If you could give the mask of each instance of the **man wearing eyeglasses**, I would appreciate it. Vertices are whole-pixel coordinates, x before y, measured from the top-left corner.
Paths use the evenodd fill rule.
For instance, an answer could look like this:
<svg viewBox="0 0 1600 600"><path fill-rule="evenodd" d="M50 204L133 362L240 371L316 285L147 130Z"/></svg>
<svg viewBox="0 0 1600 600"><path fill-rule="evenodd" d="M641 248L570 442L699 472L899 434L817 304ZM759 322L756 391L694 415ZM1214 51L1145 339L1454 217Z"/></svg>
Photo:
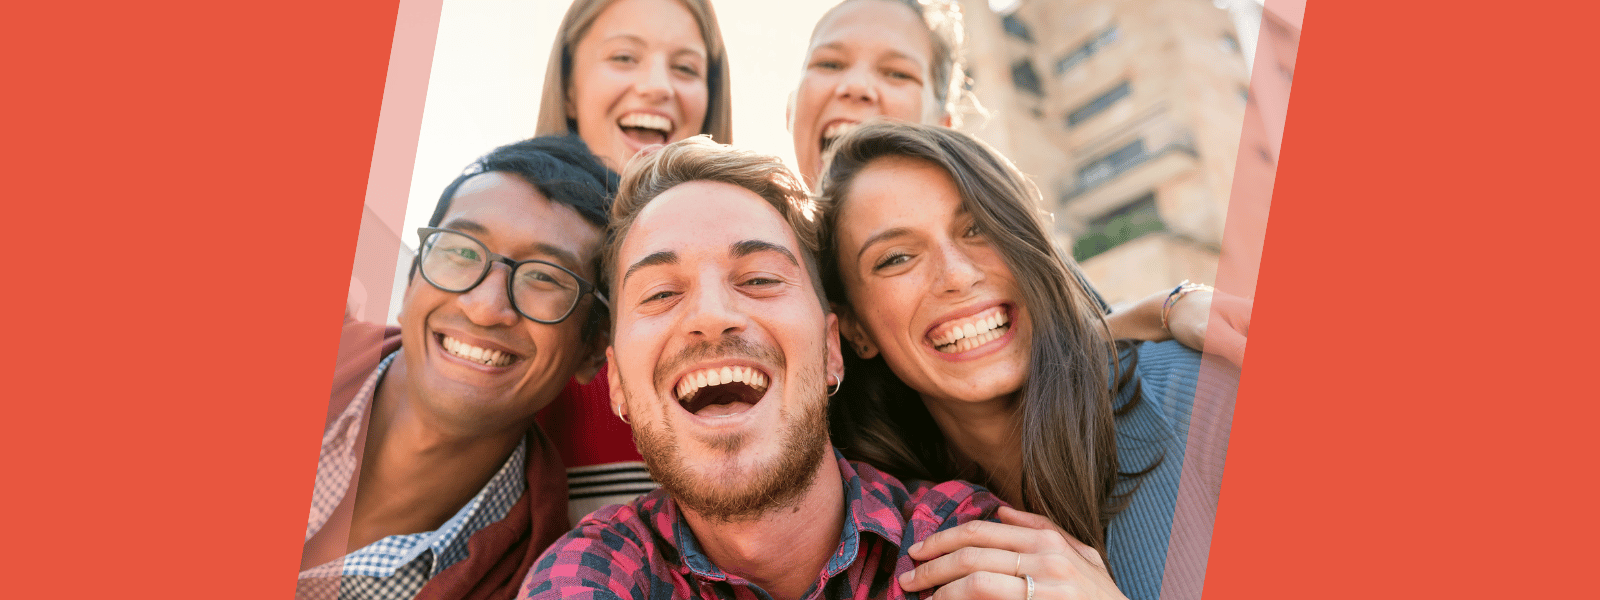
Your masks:
<svg viewBox="0 0 1600 600"><path fill-rule="evenodd" d="M332 415L323 442L296 596L329 598L510 597L539 552L568 529L566 476L559 456L534 421L535 414L559 396L569 381L589 382L603 362L607 300L595 285L609 197L616 180L575 138L539 138L501 147L480 159L445 190L428 226L419 231L420 246L400 313L398 331L347 322L334 387Z"/></svg>

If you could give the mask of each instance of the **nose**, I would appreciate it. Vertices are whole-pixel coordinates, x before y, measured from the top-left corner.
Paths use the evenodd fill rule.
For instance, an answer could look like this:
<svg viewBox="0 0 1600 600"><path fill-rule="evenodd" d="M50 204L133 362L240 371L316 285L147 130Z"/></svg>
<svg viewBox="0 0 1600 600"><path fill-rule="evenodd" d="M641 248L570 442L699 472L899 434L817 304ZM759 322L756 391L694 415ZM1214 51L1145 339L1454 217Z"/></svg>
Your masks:
<svg viewBox="0 0 1600 600"><path fill-rule="evenodd" d="M521 317L511 303L507 288L507 279L509 275L509 268L500 264L494 264L485 279L472 289L460 294L457 299L468 319L475 324L486 327L515 325Z"/></svg>
<svg viewBox="0 0 1600 600"><path fill-rule="evenodd" d="M958 246L953 242L943 244L938 253L941 261L938 286L943 294L962 294L985 279L984 271L965 250Z"/></svg>
<svg viewBox="0 0 1600 600"><path fill-rule="evenodd" d="M713 341L724 336L742 332L748 323L748 318L735 304L735 300L724 286L713 283L709 285L703 285L687 299L690 304L685 320L685 325L692 337L703 338Z"/></svg>
<svg viewBox="0 0 1600 600"><path fill-rule="evenodd" d="M657 103L670 101L674 95L670 75L670 66L666 60L651 60L643 70L642 68L635 84L635 92L649 101Z"/></svg>
<svg viewBox="0 0 1600 600"><path fill-rule="evenodd" d="M836 96L841 99L862 101L872 103L878 100L877 90L869 65L859 63L849 67L843 74L836 90Z"/></svg>

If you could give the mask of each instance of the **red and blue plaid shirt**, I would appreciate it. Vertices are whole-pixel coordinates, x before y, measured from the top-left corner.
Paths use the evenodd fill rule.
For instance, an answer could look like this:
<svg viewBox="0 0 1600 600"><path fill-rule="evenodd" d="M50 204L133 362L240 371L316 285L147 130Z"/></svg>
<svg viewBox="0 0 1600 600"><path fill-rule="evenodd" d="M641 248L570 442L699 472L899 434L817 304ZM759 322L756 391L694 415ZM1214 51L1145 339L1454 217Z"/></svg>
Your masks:
<svg viewBox="0 0 1600 600"><path fill-rule="evenodd" d="M717 598L747 600L770 600L770 596L750 581L722 571L704 554L674 501L661 489L625 505L608 506L588 516L540 557L524 582L520 598ZM973 520L997 520L994 514L1003 502L982 488L965 482L932 483L917 481L905 483L866 464L847 461L836 451L848 508L839 546L804 598L906 598L895 577L916 566L905 550L934 533Z"/></svg>

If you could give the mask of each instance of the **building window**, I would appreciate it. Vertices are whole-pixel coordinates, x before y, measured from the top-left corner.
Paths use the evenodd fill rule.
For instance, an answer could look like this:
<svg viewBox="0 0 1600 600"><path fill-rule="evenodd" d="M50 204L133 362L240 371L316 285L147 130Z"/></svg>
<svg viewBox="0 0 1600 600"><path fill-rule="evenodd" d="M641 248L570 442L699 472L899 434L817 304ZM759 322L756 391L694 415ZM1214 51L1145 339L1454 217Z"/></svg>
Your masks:
<svg viewBox="0 0 1600 600"><path fill-rule="evenodd" d="M1069 113L1067 117L1067 127L1073 127L1093 117L1130 94L1131 90L1130 83L1125 80L1115 87Z"/></svg>
<svg viewBox="0 0 1600 600"><path fill-rule="evenodd" d="M1054 69L1057 76L1062 75L1083 62L1104 47L1118 40L1118 31L1115 24L1091 36L1088 41L1057 61Z"/></svg>
<svg viewBox="0 0 1600 600"><path fill-rule="evenodd" d="M1138 139L1081 167L1077 172L1079 189L1085 190L1114 177L1142 163L1147 157L1143 139Z"/></svg>
<svg viewBox="0 0 1600 600"><path fill-rule="evenodd" d="M1034 41L1025 23L1024 23L1014 13L1003 16L1002 22L1004 31L1011 36L1030 43Z"/></svg>
<svg viewBox="0 0 1600 600"><path fill-rule="evenodd" d="M1030 60L1025 58L1013 64L1012 71L1013 84L1019 89L1026 91L1036 96L1043 96L1041 81Z"/></svg>
<svg viewBox="0 0 1600 600"><path fill-rule="evenodd" d="M1168 230L1156 207L1154 192L1144 195L1113 212L1093 220L1084 234L1076 239L1073 245L1073 258L1081 262L1148 233Z"/></svg>

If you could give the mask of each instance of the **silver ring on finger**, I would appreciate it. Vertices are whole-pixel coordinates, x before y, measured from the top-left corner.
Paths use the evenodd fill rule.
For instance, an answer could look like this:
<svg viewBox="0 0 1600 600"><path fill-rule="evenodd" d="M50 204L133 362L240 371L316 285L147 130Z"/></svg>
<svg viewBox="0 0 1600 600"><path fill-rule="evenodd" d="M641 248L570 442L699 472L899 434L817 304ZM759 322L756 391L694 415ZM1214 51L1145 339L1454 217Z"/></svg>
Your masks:
<svg viewBox="0 0 1600 600"><path fill-rule="evenodd" d="M1035 588L1035 583L1031 575L1025 574L1021 576L1024 578L1026 585L1026 593L1025 600L1033 600Z"/></svg>

